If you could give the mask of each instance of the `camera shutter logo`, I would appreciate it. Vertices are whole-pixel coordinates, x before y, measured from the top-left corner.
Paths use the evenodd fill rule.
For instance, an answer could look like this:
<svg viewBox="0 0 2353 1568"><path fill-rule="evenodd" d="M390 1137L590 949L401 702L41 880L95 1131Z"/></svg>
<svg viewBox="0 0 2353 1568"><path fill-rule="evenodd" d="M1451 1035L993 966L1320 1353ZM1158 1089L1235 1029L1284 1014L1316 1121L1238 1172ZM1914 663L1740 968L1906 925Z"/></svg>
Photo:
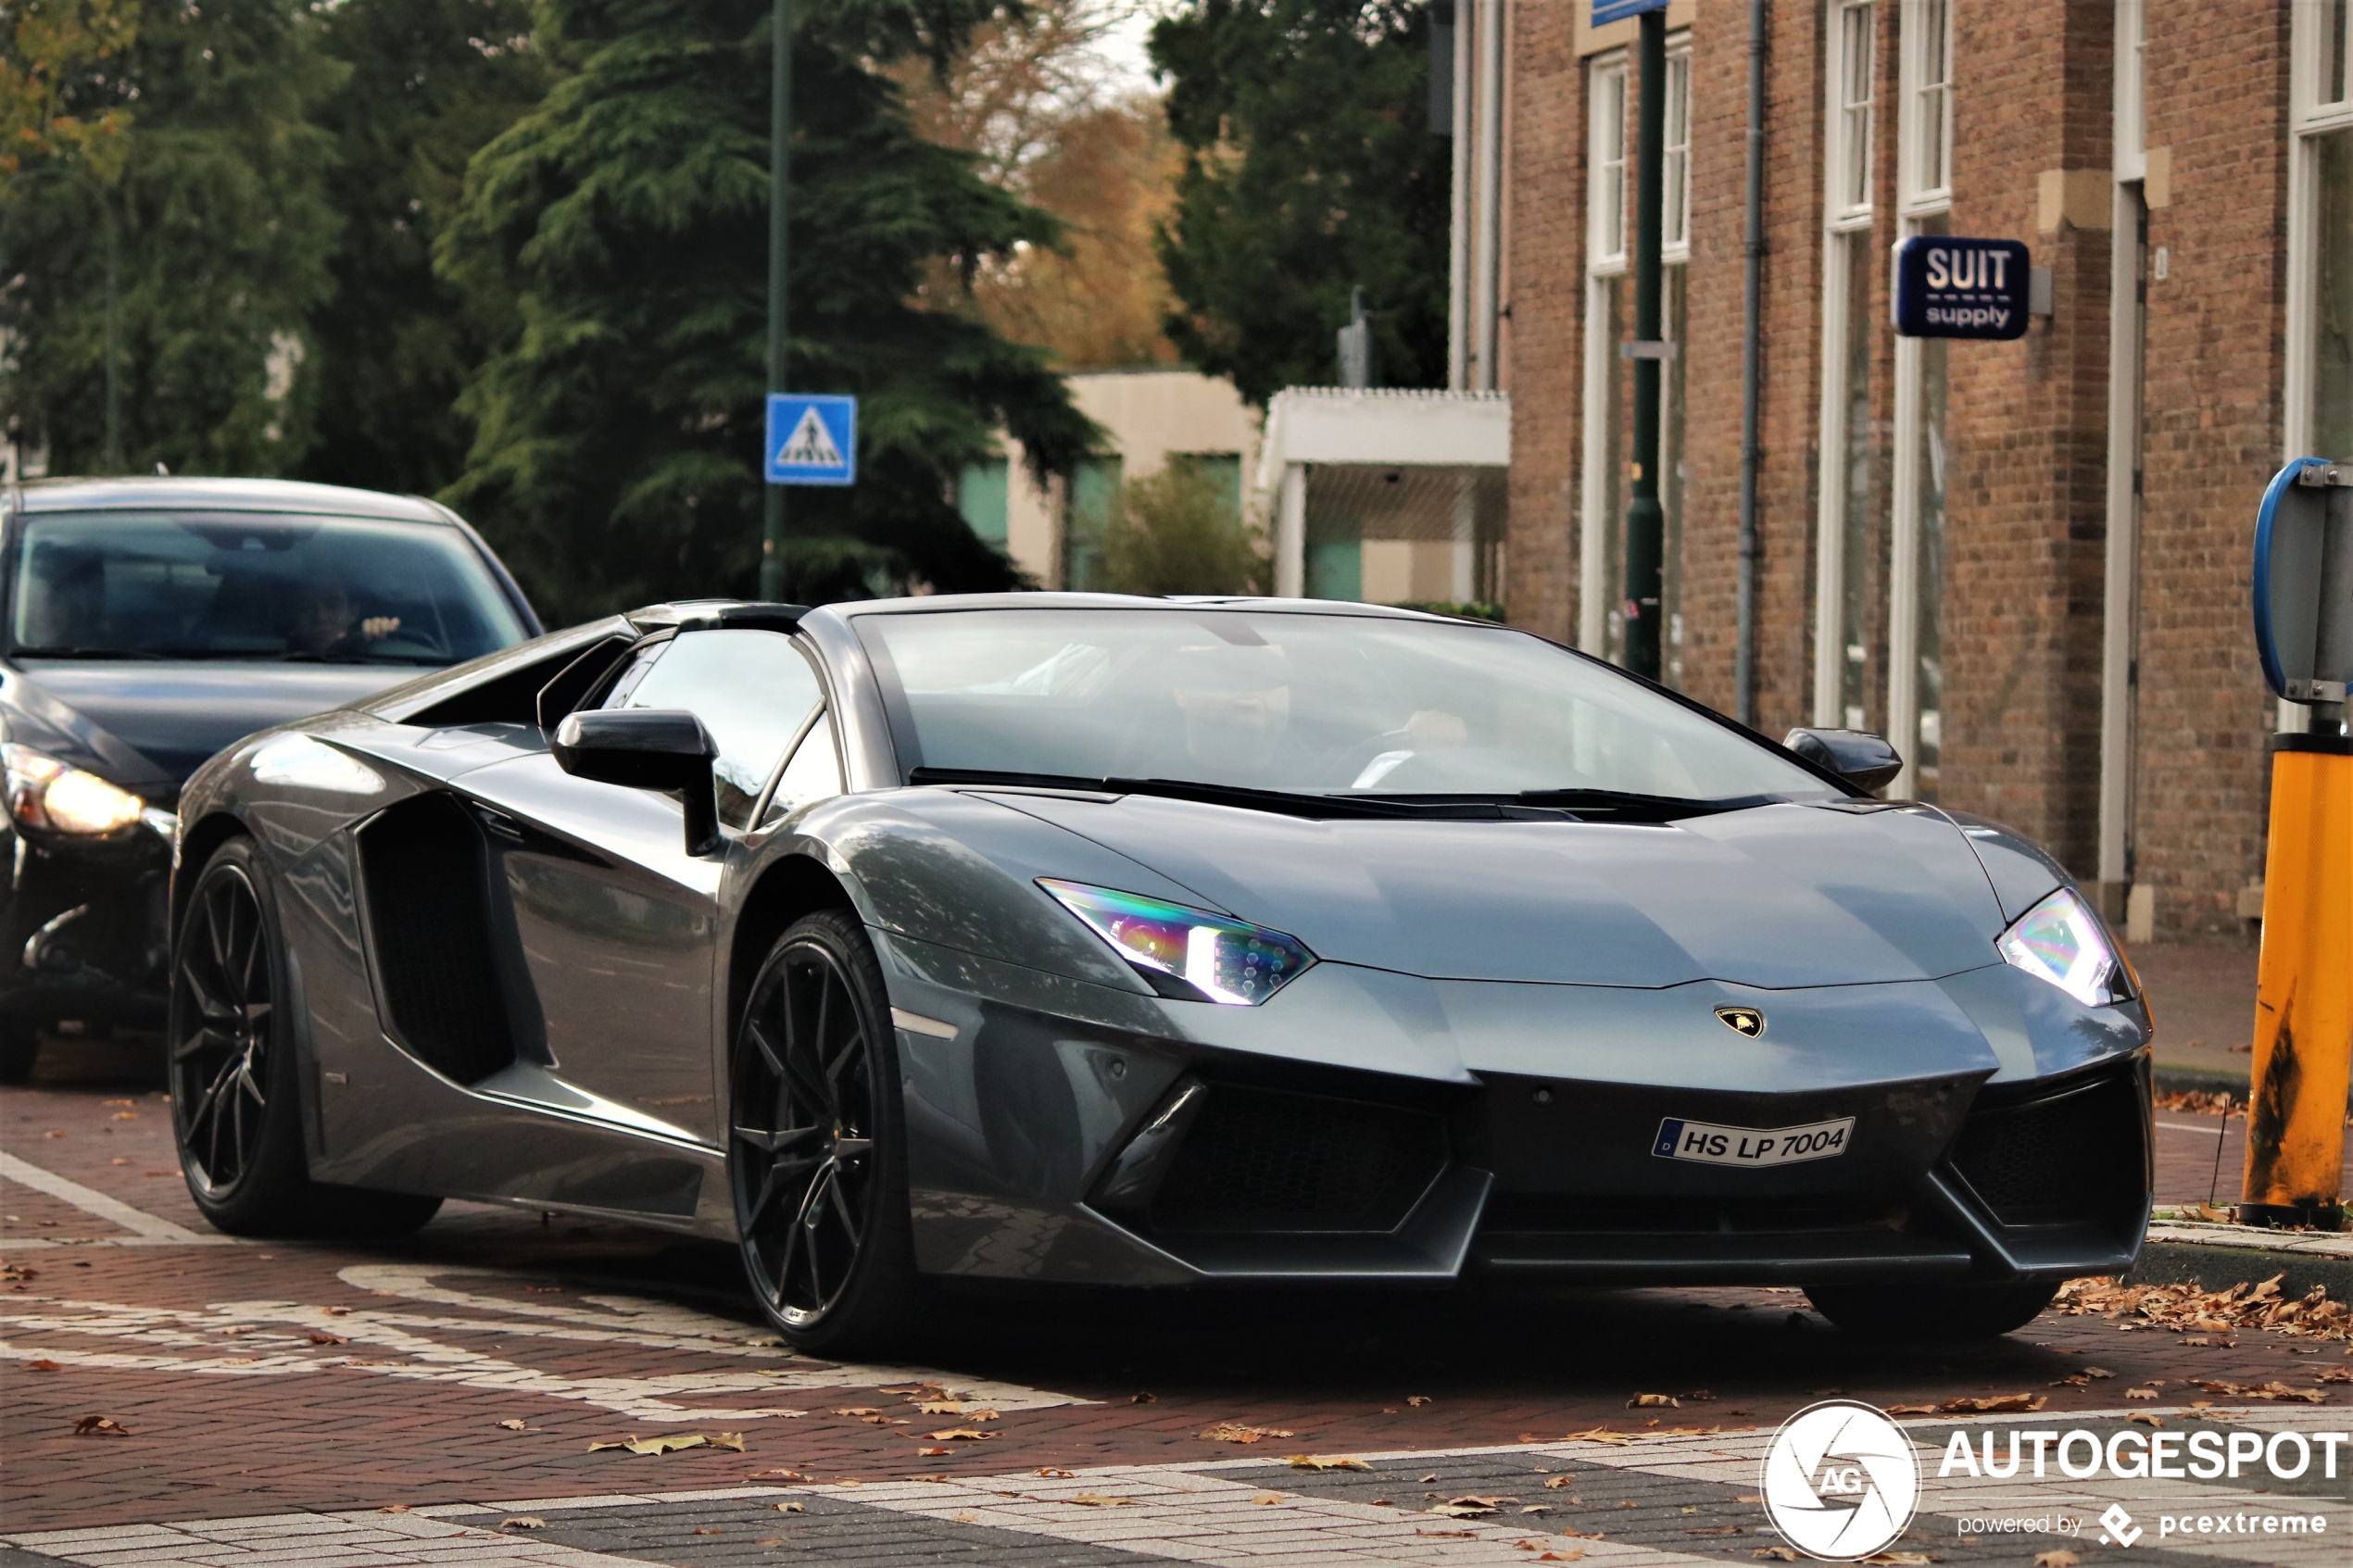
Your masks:
<svg viewBox="0 0 2353 1568"><path fill-rule="evenodd" d="M1918 1460L1910 1439L1878 1409L1854 1401L1831 1399L1806 1408L1787 1420L1774 1435L1764 1461L1760 1489L1769 1520L1789 1543L1809 1556L1825 1561L1856 1561L1881 1551L1903 1534L1913 1515L1921 1487Z"/></svg>

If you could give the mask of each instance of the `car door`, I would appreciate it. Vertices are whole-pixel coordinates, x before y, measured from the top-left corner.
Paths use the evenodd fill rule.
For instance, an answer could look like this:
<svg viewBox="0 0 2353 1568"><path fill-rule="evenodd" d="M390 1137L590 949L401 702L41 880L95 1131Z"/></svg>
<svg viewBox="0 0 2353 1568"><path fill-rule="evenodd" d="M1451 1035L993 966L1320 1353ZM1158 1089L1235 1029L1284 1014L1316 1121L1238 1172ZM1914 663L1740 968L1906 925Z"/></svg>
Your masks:
<svg viewBox="0 0 2353 1568"><path fill-rule="evenodd" d="M535 1008L548 1083L527 1092L572 1112L716 1144L720 1136L709 1049L722 857L686 854L680 801L671 796L573 778L543 753L465 773L454 783L478 801L509 899L528 1000ZM776 764L820 700L816 674L788 636L767 631L716 629L686 632L633 653L599 707L686 709L700 717L719 746L713 771L721 822L743 831Z"/></svg>

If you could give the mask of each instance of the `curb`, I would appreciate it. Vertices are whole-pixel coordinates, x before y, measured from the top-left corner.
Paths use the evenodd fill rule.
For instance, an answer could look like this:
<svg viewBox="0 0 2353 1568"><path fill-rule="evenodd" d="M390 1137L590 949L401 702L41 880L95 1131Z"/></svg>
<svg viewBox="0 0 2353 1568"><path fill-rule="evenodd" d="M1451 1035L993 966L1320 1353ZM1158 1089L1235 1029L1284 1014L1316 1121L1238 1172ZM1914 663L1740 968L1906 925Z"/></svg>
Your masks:
<svg viewBox="0 0 2353 1568"><path fill-rule="evenodd" d="M2173 1067L2158 1064L2154 1069L2155 1088L2160 1093L2228 1091L2242 1104L2251 1091L2251 1073L2243 1073L2209 1069Z"/></svg>
<svg viewBox="0 0 2353 1568"><path fill-rule="evenodd" d="M2281 1273L2280 1293L2284 1299L2302 1297L2316 1285L2324 1286L2331 1300L2353 1300L2353 1237L2310 1233L2268 1233L2281 1240L2264 1241L2267 1233L2220 1224L2189 1226L2160 1222L2155 1225L2133 1267L2120 1280L2133 1285L2192 1283L2208 1289L2222 1289L2243 1281L2253 1285ZM2235 1232L2226 1238L2196 1233Z"/></svg>

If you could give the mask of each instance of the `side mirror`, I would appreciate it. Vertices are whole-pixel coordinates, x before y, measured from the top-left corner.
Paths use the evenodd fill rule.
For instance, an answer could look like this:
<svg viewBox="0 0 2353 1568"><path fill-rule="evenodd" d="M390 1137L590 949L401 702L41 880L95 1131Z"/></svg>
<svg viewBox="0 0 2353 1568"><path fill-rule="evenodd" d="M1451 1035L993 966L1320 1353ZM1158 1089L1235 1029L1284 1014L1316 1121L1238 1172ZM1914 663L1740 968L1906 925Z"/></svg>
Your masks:
<svg viewBox="0 0 2353 1568"><path fill-rule="evenodd" d="M707 855L719 846L712 768L718 749L702 722L690 711L648 709L573 711L558 725L551 749L559 767L573 776L621 786L678 792L685 803L685 848L689 855Z"/></svg>
<svg viewBox="0 0 2353 1568"><path fill-rule="evenodd" d="M1883 737L1856 730L1800 728L1790 731L1783 744L1787 750L1841 775L1863 790L1876 790L1894 779L1903 768L1903 759Z"/></svg>

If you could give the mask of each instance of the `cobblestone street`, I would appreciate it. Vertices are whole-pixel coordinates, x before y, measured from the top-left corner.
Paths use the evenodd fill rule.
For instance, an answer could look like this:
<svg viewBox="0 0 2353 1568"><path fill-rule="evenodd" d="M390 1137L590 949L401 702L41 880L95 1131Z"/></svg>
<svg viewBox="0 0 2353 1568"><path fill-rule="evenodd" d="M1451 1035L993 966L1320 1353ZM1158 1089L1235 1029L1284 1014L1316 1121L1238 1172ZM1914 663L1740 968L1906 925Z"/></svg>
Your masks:
<svg viewBox="0 0 2353 1568"><path fill-rule="evenodd" d="M2321 1398L2208 1402L2246 1428L2343 1429L2345 1344L2259 1330L2193 1336L2057 1311L1993 1347L1929 1356L1856 1345L1785 1290L1705 1289L1526 1296L963 1297L921 1365L845 1366L786 1354L755 1323L726 1248L457 1203L410 1243L381 1248L229 1241L204 1229L173 1168L168 1103L138 1077L53 1081L0 1098L6 1202L4 1539L0 1563L720 1563L789 1558L880 1563L1405 1562L1746 1561L1777 1539L1753 1499L1759 1455L1776 1424L1816 1398L1843 1394L1887 1408L2028 1395L2048 1429L2182 1419L2201 1380ZM1933 1561L2027 1562L2050 1544L1958 1538L1954 1519L1998 1484L1934 1475L1950 1417L1913 1417L1930 1487L1911 1537ZM2202 1198L2214 1170L2216 1118L2160 1113L2160 1200ZM2111 1491L2136 1510L2149 1486L2053 1478L2003 1500L2097 1512ZM2198 1548L2249 1562L2341 1561L2341 1545L2314 1540ZM2304 1493L2337 1530L2353 1528L2343 1466L2335 1477L2262 1485ZM2267 1500L2221 1485L2171 1484L2203 1508ZM664 1436L703 1439L661 1454L591 1446ZM1296 1469L1290 1456L1360 1456L1369 1468ZM1511 1499L1430 1515L1458 1497Z"/></svg>

